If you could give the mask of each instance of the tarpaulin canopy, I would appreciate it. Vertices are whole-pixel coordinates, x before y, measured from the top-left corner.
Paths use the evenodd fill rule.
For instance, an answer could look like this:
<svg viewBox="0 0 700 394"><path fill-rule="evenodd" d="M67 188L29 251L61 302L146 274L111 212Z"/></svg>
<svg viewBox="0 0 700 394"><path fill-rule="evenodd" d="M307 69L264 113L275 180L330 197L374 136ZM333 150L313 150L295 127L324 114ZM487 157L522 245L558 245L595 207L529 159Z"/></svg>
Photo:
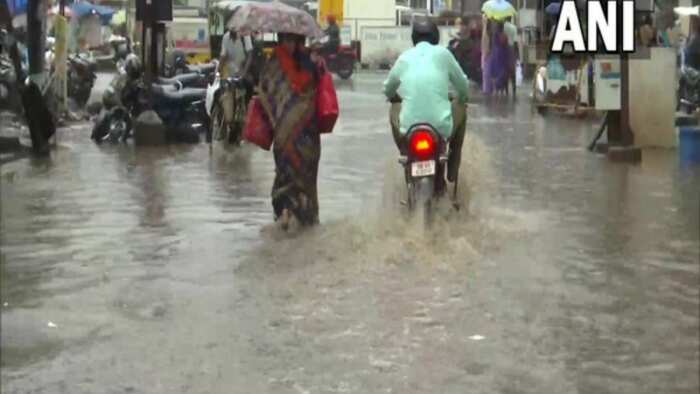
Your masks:
<svg viewBox="0 0 700 394"><path fill-rule="evenodd" d="M7 0L7 4L11 15L15 16L17 15L26 13L27 9L28 0Z"/></svg>
<svg viewBox="0 0 700 394"><path fill-rule="evenodd" d="M87 15L97 14L100 18L103 24L109 24L115 11L115 10L109 7L99 5L95 5L91 3L87 2L76 2L71 6L71 10L72 16L77 18L81 18Z"/></svg>

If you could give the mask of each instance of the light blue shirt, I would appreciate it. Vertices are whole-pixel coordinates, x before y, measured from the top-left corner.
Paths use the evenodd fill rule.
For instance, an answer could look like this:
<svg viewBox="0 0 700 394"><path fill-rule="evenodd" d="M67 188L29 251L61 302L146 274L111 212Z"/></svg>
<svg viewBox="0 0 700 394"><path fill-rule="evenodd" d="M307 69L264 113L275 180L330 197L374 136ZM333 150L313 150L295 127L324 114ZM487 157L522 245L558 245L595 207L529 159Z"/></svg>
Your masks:
<svg viewBox="0 0 700 394"><path fill-rule="evenodd" d="M454 57L446 48L421 41L419 44L403 53L392 68L387 79L384 83L384 94L390 99L398 93L402 99L402 104L400 116L400 133L405 134L410 127L418 123L427 123L431 125L445 138L449 138L453 131L452 108L449 99L449 87L450 81L457 93L456 99L464 105L468 98L468 81Z"/></svg>

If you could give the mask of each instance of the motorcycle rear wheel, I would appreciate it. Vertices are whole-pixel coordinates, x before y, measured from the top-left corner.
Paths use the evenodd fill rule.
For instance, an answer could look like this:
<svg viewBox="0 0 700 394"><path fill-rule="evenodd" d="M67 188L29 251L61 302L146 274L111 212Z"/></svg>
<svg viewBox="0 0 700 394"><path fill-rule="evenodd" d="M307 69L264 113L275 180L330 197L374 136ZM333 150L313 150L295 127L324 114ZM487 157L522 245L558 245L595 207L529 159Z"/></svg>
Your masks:
<svg viewBox="0 0 700 394"><path fill-rule="evenodd" d="M341 62L337 71L338 76L342 79L345 80L349 79L352 75L354 71L354 68L352 62Z"/></svg>
<svg viewBox="0 0 700 394"><path fill-rule="evenodd" d="M422 219L426 226L431 226L433 219L433 199L435 188L435 177L424 177L422 178L413 180L409 190L409 207L412 211L417 212L422 215Z"/></svg>

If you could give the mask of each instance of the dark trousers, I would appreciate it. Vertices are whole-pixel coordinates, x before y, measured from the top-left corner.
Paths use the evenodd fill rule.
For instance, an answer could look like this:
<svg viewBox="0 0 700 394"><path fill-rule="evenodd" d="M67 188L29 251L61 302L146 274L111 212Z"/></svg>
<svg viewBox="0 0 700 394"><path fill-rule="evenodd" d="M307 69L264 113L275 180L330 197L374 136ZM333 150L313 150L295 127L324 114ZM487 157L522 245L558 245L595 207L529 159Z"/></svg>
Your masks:
<svg viewBox="0 0 700 394"><path fill-rule="evenodd" d="M452 101L453 132L449 142L448 173L447 177L450 182L455 182L457 178L461 161L461 154L466 128L466 123L467 117L466 106L458 103L456 99ZM392 103L390 111L390 122L392 130L392 135L397 146L401 154L406 155L406 140L405 135L401 134L399 126L399 118L401 110L401 103Z"/></svg>

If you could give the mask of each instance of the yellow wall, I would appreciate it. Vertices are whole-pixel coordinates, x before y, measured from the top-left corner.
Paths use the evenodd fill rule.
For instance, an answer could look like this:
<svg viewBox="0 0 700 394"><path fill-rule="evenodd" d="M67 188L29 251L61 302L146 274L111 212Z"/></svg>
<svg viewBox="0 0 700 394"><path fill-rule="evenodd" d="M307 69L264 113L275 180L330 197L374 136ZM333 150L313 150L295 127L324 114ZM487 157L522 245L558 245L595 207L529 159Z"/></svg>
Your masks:
<svg viewBox="0 0 700 394"><path fill-rule="evenodd" d="M344 14L343 12L344 8L344 0L320 0L319 3L319 13L318 11L319 23L323 26L325 26L327 17L329 15L334 15L336 18L338 24L342 26Z"/></svg>

